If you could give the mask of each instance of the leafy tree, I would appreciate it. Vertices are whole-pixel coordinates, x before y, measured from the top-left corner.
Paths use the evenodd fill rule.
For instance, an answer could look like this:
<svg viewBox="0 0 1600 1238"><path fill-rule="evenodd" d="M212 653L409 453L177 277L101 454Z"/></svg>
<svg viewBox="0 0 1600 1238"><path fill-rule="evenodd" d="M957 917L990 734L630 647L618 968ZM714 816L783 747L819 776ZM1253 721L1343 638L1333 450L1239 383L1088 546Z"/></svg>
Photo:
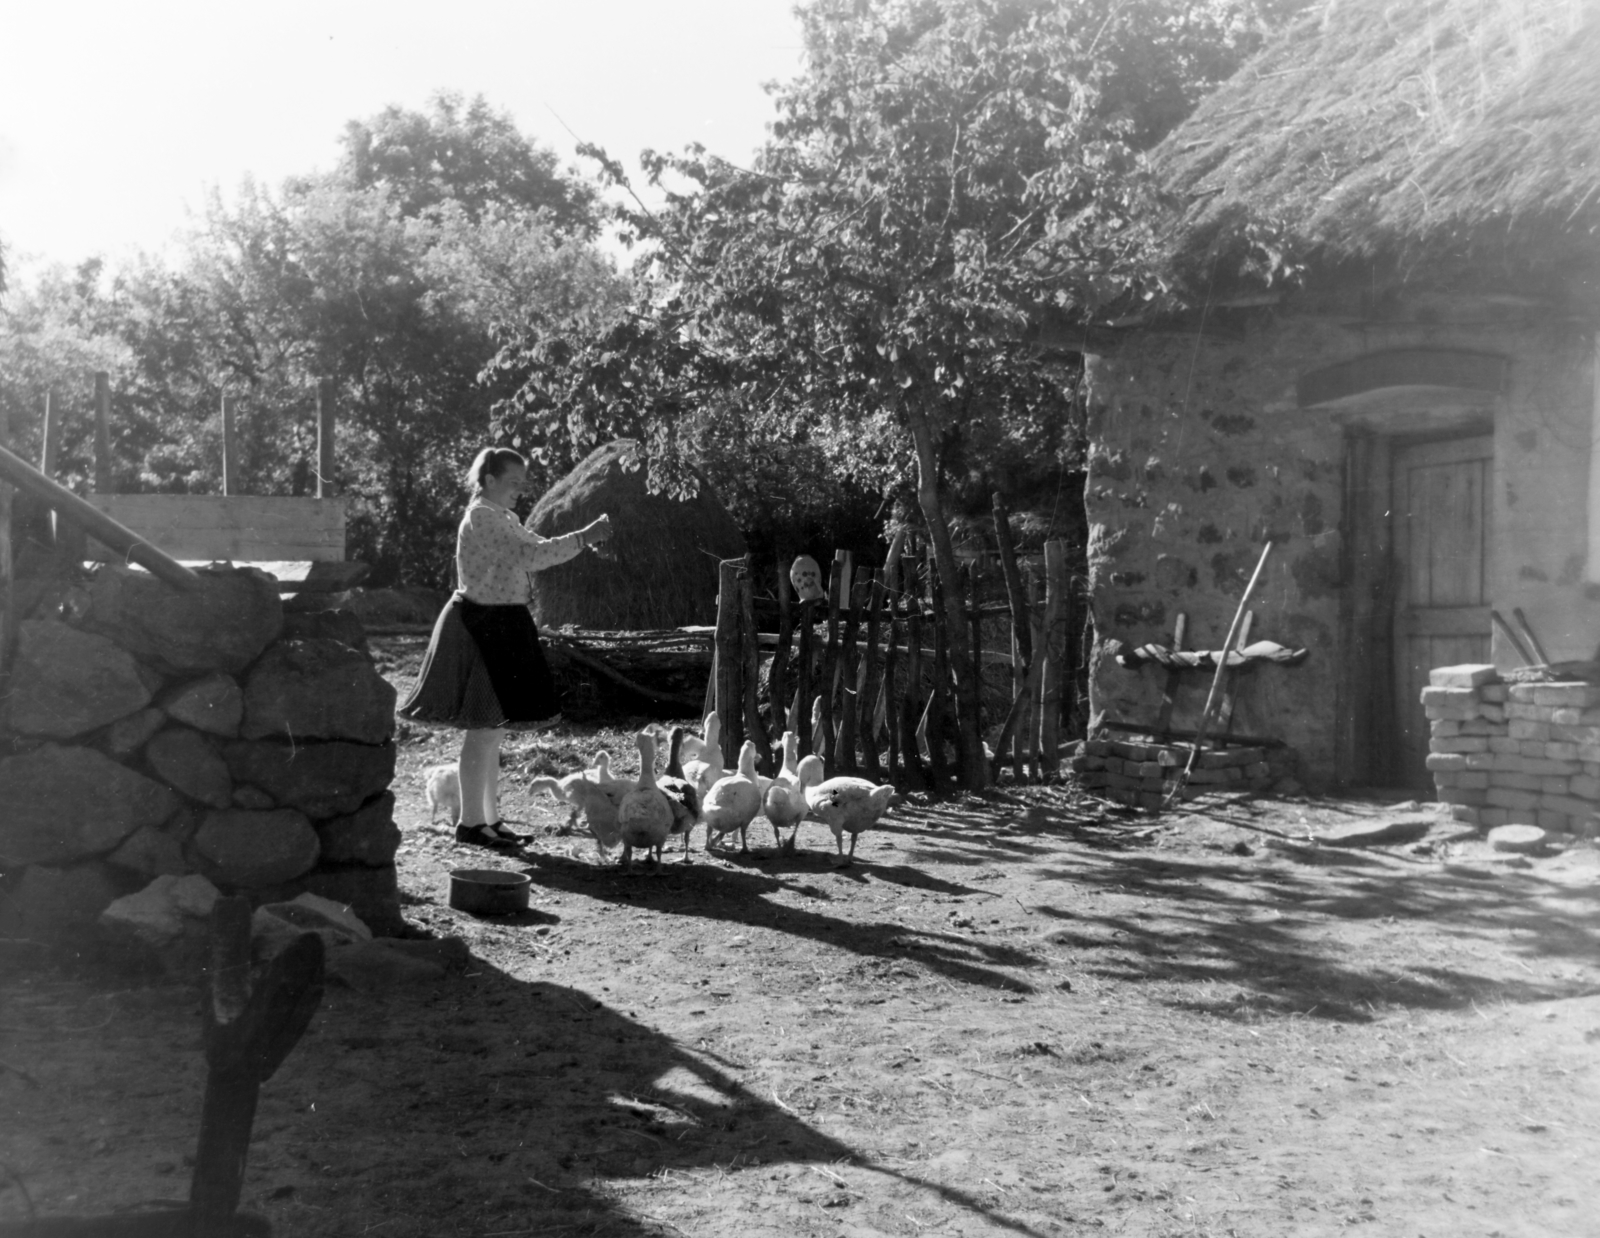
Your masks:
<svg viewBox="0 0 1600 1238"><path fill-rule="evenodd" d="M492 205L548 211L557 229L591 236L595 226L596 196L592 185L559 171L554 153L534 145L517 128L508 114L493 110L480 94L467 101L458 93L444 92L434 96L425 112L391 106L370 120L348 122L343 139L344 152L335 177L350 189L385 188L404 216L416 216L450 202L475 220Z"/></svg>
<svg viewBox="0 0 1600 1238"><path fill-rule="evenodd" d="M936 551L962 719L964 777L979 786L984 767L946 508L951 478L981 476L1006 460L1072 451L1073 369L1037 346L1035 324L1048 315L1086 328L1115 309L1163 295L1159 203L1138 156L1247 51L1265 7L1200 0L815 0L799 11L807 49L804 73L777 93L772 138L749 170L692 149L678 157L645 152L644 171L666 205L620 211L625 236L645 246L657 285L633 317L599 326L539 322L499 362L523 384L500 409L503 428L556 453L626 429L648 442L653 486L692 487L694 464L732 443L755 453L781 441L808 443L840 480L887 495L910 491ZM615 185L627 186L627 172L601 150L591 150Z"/></svg>

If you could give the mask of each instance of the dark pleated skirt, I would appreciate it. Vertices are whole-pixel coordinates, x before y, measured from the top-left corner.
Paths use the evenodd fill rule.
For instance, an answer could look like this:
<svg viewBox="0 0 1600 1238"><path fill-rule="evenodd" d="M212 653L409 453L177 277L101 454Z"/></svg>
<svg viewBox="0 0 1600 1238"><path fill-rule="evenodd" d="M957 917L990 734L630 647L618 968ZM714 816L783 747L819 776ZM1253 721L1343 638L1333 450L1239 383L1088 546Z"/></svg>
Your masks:
<svg viewBox="0 0 1600 1238"><path fill-rule="evenodd" d="M526 605L481 605L458 593L449 600L437 619L416 684L396 712L411 720L468 729L516 728L544 723L561 712L560 695L542 650L535 624Z"/></svg>

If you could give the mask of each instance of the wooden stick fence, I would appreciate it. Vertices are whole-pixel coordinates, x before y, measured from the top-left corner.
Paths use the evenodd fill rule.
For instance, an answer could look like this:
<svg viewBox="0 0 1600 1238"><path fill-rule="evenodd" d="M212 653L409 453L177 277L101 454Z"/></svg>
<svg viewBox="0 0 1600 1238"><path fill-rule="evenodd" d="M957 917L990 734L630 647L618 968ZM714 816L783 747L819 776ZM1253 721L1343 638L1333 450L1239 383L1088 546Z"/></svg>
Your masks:
<svg viewBox="0 0 1600 1238"><path fill-rule="evenodd" d="M719 600L708 703L721 716L724 753L731 759L747 737L757 744L762 772L773 772L782 731L796 731L801 752L823 755L830 774L858 774L911 789L949 788L960 775L960 718L942 614L942 587L932 557L897 538L882 569L856 564L849 552L839 551L832 562L826 601L793 602L785 563L777 564L776 635L756 629L752 567L746 559L726 560L719 567ZM1016 780L1057 777L1062 716L1071 703L1079 642L1071 629L1081 610L1072 603L1066 543L1047 542L1044 605L1031 601L1001 505L997 505L1000 554L1008 601L1000 607L964 603L974 667L1007 665L1009 705L986 718L991 778L1008 766ZM1009 649L984 648L985 620L1005 616L1010 620ZM976 570L964 584L973 595L982 587Z"/></svg>

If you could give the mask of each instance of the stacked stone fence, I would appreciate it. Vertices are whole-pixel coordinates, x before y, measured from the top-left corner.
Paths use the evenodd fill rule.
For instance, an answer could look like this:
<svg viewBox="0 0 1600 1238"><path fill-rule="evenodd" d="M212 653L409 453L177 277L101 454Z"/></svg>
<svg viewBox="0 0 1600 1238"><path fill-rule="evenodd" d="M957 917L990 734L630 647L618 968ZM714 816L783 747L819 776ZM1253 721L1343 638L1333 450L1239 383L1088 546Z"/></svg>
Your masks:
<svg viewBox="0 0 1600 1238"><path fill-rule="evenodd" d="M285 614L274 579L255 569L219 566L199 571L199 585L186 591L124 566L110 565L86 577L18 589L33 602L22 615L0 710L0 938L84 943L122 925L159 947L161 935L205 914L218 892L246 894L257 906L310 893L346 906L379 935L402 930L394 863L400 835L393 819L394 691L371 663L360 622L338 610Z"/></svg>
<svg viewBox="0 0 1600 1238"><path fill-rule="evenodd" d="M1508 825L1534 825L1548 832L1593 836L1600 811L1600 685L1587 682L1504 682L1494 667L1482 664L1433 669L1421 699L1430 724L1430 754L1427 759L1441 801L1449 804L1456 819L1486 828Z"/></svg>

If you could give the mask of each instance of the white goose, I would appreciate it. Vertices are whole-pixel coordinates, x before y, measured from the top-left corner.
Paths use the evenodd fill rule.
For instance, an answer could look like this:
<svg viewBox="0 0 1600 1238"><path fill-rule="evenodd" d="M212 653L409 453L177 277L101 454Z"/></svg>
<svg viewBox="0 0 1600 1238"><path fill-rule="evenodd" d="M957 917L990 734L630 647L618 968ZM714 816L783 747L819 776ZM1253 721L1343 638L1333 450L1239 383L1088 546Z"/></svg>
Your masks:
<svg viewBox="0 0 1600 1238"><path fill-rule="evenodd" d="M753 742L746 740L741 749L738 771L715 782L704 797L701 815L707 826L706 846L709 852L713 842L737 830L741 839L741 853L748 852L747 828L762 809L762 798L755 771L757 748Z"/></svg>

